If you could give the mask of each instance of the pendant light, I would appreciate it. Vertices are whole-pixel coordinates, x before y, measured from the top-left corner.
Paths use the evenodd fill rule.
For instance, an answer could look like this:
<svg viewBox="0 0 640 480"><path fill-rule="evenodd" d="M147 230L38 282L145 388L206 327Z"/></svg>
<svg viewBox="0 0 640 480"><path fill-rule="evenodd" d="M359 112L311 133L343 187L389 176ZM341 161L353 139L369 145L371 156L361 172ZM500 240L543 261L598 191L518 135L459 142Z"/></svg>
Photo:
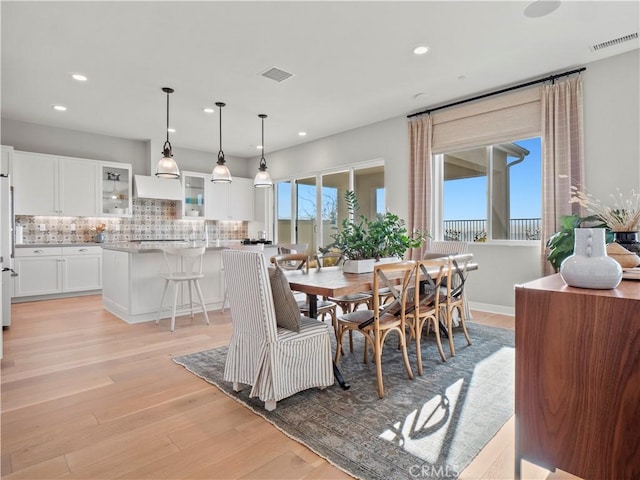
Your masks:
<svg viewBox="0 0 640 480"><path fill-rule="evenodd" d="M167 87L165 87L161 90L167 94L167 125L166 140L163 147L163 158L158 161L155 174L157 177L175 179L180 178L180 172L176 162L173 158L172 149L169 139L169 94L173 93L174 89Z"/></svg>
<svg viewBox="0 0 640 480"><path fill-rule="evenodd" d="M220 137L219 144L220 148L218 154L218 160L216 165L212 171L211 181L215 183L232 183L232 178L229 170L225 163L224 153L222 149L222 109L226 104L222 102L216 102L215 104L219 109L219 127Z"/></svg>
<svg viewBox="0 0 640 480"><path fill-rule="evenodd" d="M265 114L258 114L259 118L261 118L262 124L262 153L259 166L259 170L255 177L254 182L254 187L259 188L265 188L273 186L273 182L270 175L267 171L266 161L264 157L264 120L268 116Z"/></svg>

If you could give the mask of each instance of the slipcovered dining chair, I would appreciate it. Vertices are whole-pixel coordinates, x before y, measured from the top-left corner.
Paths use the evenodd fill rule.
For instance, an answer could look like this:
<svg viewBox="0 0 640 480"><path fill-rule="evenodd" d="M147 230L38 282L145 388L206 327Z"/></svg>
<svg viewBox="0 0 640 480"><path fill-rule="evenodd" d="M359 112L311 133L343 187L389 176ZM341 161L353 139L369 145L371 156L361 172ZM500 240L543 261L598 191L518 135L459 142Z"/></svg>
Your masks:
<svg viewBox="0 0 640 480"><path fill-rule="evenodd" d="M288 254L281 254L270 257L270 263L285 270L301 270L307 273L309 272L310 259L308 255L300 253L292 253ZM317 309L316 318L320 318L324 321L327 314L330 316L332 326L335 331L337 316L337 303L324 299L317 301ZM297 300L298 307L303 315L309 316L310 312L310 307L305 294L305 298L301 300Z"/></svg>
<svg viewBox="0 0 640 480"><path fill-rule="evenodd" d="M298 392L315 387L324 388L334 383L330 327L322 322L302 316L296 308L290 309L293 300L286 277L278 275L279 269L269 269L261 252L224 250L222 254L228 288L233 330L224 370L224 380L232 382L234 391L240 391L243 384L251 386L250 397L256 397L265 402L265 410L275 410L277 402Z"/></svg>
<svg viewBox="0 0 640 480"><path fill-rule="evenodd" d="M417 367L419 376L423 374L422 355L422 334L425 327L427 328L427 334L432 327L434 332L438 351L443 362L447 360L443 350L440 333L440 324L448 325L445 306L451 286L450 261L448 257L417 261L417 274L414 278L416 282L409 289L408 295L410 307L407 307L406 322L411 338L415 339Z"/></svg>
<svg viewBox="0 0 640 480"><path fill-rule="evenodd" d="M202 247L163 247L162 250L167 272L160 274L165 281L165 283L156 320L157 325L164 307L164 303L169 283L174 284L174 297L170 327L170 331L173 332L175 328L175 318L178 301L179 285L186 282L189 290L189 301L191 314L191 318L194 318L193 298L192 285L196 290L207 325L209 321L206 309L206 305L203 296L199 283L200 279L205 278L202 272L203 264L203 257L206 249L203 245Z"/></svg>
<svg viewBox="0 0 640 480"><path fill-rule="evenodd" d="M409 291L409 286L413 284L416 273L416 262L399 262L386 264L376 265L373 274L373 310L359 310L339 316L337 324L338 342L334 363L339 364L342 351L342 338L346 332L361 332L364 336L364 361L367 362L368 358L367 354L369 346L372 348L376 365L377 387L379 397L384 398L384 390L382 370L382 352L384 343L389 333L396 332L398 336L398 346L401 350L404 364L409 379L414 379L408 356L405 332L405 317L407 306L407 295ZM378 290L387 287L394 295L395 301L380 309ZM398 276L401 278L399 286L390 278Z"/></svg>

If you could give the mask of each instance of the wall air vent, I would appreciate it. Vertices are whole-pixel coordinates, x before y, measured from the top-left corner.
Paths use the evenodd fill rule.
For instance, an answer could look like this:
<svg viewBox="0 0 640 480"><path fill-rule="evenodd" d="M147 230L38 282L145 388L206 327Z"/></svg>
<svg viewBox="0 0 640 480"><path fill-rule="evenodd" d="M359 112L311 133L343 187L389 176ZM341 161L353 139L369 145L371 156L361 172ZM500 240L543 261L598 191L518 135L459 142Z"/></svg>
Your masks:
<svg viewBox="0 0 640 480"><path fill-rule="evenodd" d="M277 82L281 82L293 76L293 74L285 71L279 68L274 66L259 74L264 77L268 78Z"/></svg>
<svg viewBox="0 0 640 480"><path fill-rule="evenodd" d="M610 40L590 46L590 49L595 52L604 48L610 47L618 44L636 39L638 39L638 32L627 35Z"/></svg>

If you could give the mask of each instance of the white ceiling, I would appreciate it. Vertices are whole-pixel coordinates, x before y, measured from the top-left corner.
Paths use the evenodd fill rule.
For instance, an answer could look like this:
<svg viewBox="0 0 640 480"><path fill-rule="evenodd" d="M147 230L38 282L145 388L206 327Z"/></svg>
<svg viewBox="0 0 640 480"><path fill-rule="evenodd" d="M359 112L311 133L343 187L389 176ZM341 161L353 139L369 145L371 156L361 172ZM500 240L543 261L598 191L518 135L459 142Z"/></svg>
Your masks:
<svg viewBox="0 0 640 480"><path fill-rule="evenodd" d="M166 118L166 98L160 87L171 86L171 125L177 132L170 135L172 146L214 152L218 150L218 113L206 115L201 108L223 100L223 149L227 155L254 157L260 142L260 113L265 113L266 153L332 134L564 70L639 48L638 39L593 52L589 46L639 31L639 1L564 1L554 13L534 19L523 15L528 2L433 1L393 2L266 2L2 2L1 117L132 139L164 141ZM259 75L274 65L295 75L280 84ZM413 55L412 48L423 43L432 49L424 56ZM88 76L90 81L80 84L69 77L77 71ZM55 103L69 108L64 114L51 109ZM302 129L309 133L304 139L296 134Z"/></svg>

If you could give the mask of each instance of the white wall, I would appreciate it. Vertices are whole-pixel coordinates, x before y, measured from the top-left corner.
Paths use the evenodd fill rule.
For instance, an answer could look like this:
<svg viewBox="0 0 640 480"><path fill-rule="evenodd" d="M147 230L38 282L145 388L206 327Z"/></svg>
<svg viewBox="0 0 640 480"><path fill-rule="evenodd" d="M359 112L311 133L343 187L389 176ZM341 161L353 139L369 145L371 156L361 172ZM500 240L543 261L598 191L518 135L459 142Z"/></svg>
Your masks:
<svg viewBox="0 0 640 480"><path fill-rule="evenodd" d="M640 83L639 79L640 63L640 49L609 58L588 65L584 75L585 156L586 170L585 174L587 190L605 203L607 198L618 187L624 194L633 189L640 192Z"/></svg>
<svg viewBox="0 0 640 480"><path fill-rule="evenodd" d="M270 153L267 158L268 168L274 181L300 174L307 174L344 165L369 161L383 158L385 162L386 203L390 211L405 219L408 214L408 193L406 187L408 175L408 157L409 153L407 126L407 120L402 116L307 143L288 149Z"/></svg>
<svg viewBox="0 0 640 480"><path fill-rule="evenodd" d="M140 140L125 139L61 128L41 125L2 118L0 144L14 147L16 150L126 163L132 164L134 174L150 175L151 171L151 162L155 171L155 162L162 157L162 143ZM217 151L213 153L173 147L174 158L182 170L210 173L217 160ZM252 178L255 174L250 168L249 160L226 155L227 165L234 176Z"/></svg>
<svg viewBox="0 0 640 480"><path fill-rule="evenodd" d="M640 49L586 65L584 74L585 153L587 189L603 201L617 186L623 191L640 190L639 103L639 67ZM385 183L388 209L403 218L408 216L408 162L409 152L407 119L402 116L306 143L293 148L271 153L267 156L268 168L274 180L382 158L385 162ZM1 143L21 150L132 163L135 173L149 174L150 152L148 142L109 137L3 119ZM500 312L514 311L513 285L541 276L539 250L536 245L487 245L471 245L480 267L469 279L469 298L472 304ZM174 156L182 169L209 172L216 158L213 153L174 148ZM257 168L257 159L246 160L228 157L228 165L233 175L252 178ZM261 222L255 224L252 231L264 228Z"/></svg>
<svg viewBox="0 0 640 480"><path fill-rule="evenodd" d="M584 72L585 152L587 189L604 200L618 185L623 191L633 188L640 192L639 111L639 65L640 49L586 65L588 69ZM275 179L378 158L385 159L385 181L388 206L392 212L406 218L408 211L408 120L402 116L307 143L303 145L270 154L268 161L269 169ZM511 244L475 244L470 247L479 264L479 270L469 275L469 301L477 307L500 313L513 313L514 305L513 286L542 276L541 268L540 245L536 244Z"/></svg>
<svg viewBox="0 0 640 480"><path fill-rule="evenodd" d="M146 165L145 148L145 142L101 135L7 119L2 118L1 128L1 144L11 146L16 150L57 155L126 163L131 163L135 174L145 174Z"/></svg>

